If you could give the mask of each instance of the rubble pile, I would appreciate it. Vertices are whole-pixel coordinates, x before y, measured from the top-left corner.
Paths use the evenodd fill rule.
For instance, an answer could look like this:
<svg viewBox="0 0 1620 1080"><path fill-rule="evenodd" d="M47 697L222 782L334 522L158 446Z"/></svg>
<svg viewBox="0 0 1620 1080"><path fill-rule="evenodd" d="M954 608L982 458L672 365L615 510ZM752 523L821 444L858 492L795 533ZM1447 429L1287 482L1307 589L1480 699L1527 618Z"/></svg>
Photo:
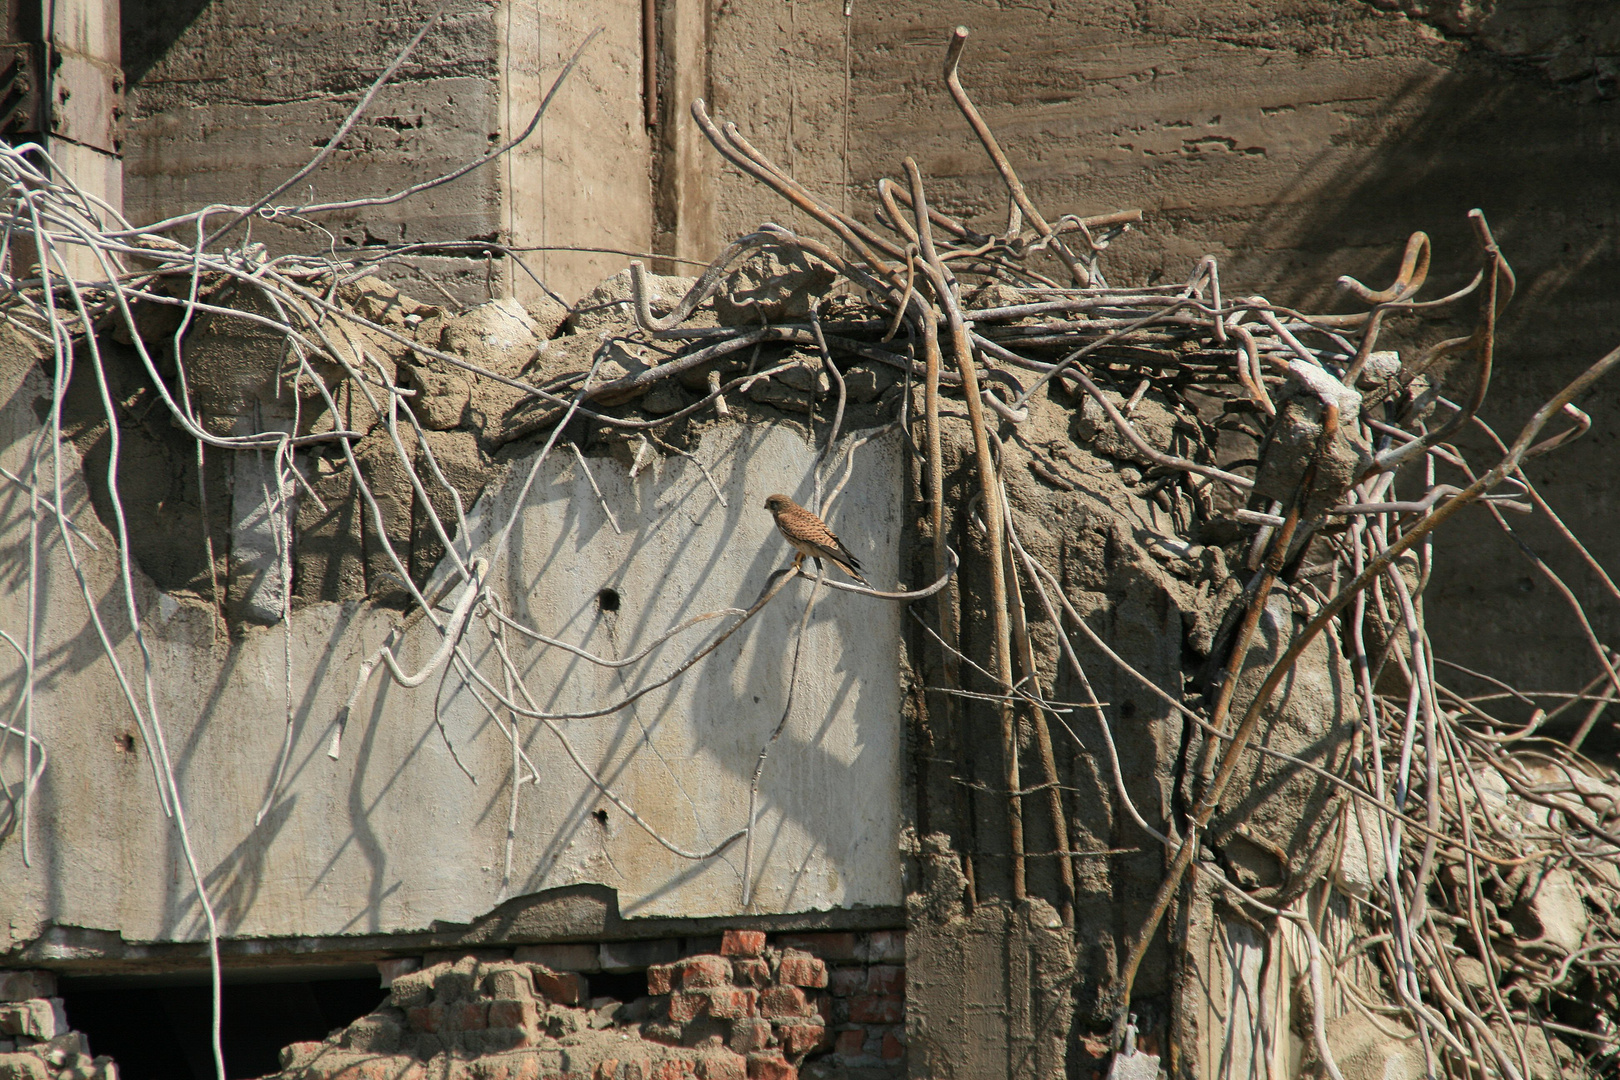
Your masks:
<svg viewBox="0 0 1620 1080"><path fill-rule="evenodd" d="M56 979L46 971L0 971L0 1080L118 1080L117 1065L107 1056L92 1057L86 1035L70 1029L61 997L56 997Z"/></svg>
<svg viewBox="0 0 1620 1080"><path fill-rule="evenodd" d="M904 967L895 963L848 964L829 969L826 961L800 948L768 946L763 931L727 931L718 953L702 953L646 969L648 995L626 1002L589 995L589 976L530 962L462 957L396 976L384 1004L321 1042L296 1042L283 1050L279 1080L548 1080L553 1077L604 1080L794 1080L803 1068L807 1077L853 1076L891 1077L904 1052ZM893 956L887 939L869 957Z"/></svg>

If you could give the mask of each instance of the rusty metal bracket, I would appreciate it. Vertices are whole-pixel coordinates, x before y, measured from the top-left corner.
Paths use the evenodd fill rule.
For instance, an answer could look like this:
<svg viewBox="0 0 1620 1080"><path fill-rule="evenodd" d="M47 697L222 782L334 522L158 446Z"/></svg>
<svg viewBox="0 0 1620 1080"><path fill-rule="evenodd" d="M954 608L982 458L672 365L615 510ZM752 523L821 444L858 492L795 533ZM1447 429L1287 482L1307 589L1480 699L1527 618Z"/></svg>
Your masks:
<svg viewBox="0 0 1620 1080"><path fill-rule="evenodd" d="M43 84L39 69L38 46L24 43L0 44L0 138L8 142L40 134L43 127L43 110L40 89Z"/></svg>

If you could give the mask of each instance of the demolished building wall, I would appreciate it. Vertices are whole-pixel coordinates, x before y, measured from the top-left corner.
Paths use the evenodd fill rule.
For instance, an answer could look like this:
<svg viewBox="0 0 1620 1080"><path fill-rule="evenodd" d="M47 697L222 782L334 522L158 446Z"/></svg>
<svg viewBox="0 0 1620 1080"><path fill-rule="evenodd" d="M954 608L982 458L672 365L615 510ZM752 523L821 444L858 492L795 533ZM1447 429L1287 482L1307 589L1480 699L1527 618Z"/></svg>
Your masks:
<svg viewBox="0 0 1620 1080"><path fill-rule="evenodd" d="M688 883L671 873L669 894L650 903L634 895L663 871L648 873L639 860L628 875L617 867L622 851L609 844L569 853L557 865L563 877L535 877L522 887L552 890L490 908L463 894L472 863L415 869L401 889L378 899L380 910L411 909L367 933L340 926L334 933L322 921L333 909L303 900L296 927L312 926L326 954L609 937L621 934L670 942L681 919L760 917L767 910L778 912L770 927L897 925L907 895L909 1030L862 1034L861 1060L890 1060L864 1044L905 1035L912 1068L931 1075L1048 1075L1118 1066L1127 1044L1115 1037L1124 1005L1142 1053L1181 1075L1246 1075L1266 1067L1288 1074L1311 1060L1318 1033L1330 1048L1381 1063L1392 1061L1388 1045L1355 1028L1353 1008L1285 1000L1297 981L1310 979L1313 940L1274 926L1266 934L1246 922L1239 904L1209 886L1211 867L1256 901L1302 909L1319 920L1324 944L1339 952L1351 947L1359 926L1348 897L1369 895L1383 872L1364 850L1359 869L1346 861L1348 819L1343 789L1311 767L1341 778L1355 718L1355 678L1345 663L1345 640L1317 641L1299 674L1279 690L1285 704L1265 716L1265 745L1305 761L1239 767L1228 780L1253 796L1209 818L1208 847L1165 919L1170 930L1145 942L1133 940L1161 885L1168 849L1141 838L1179 829L1197 809L1215 766L1210 744L1186 708L1219 679L1222 649L1230 644L1242 580L1259 581L1250 533L1234 533L1227 514L1193 486L1167 482L1155 454L1219 462L1218 439L1182 387L1167 392L1110 372L1111 388L1092 394L1073 381L1021 400L1024 414L995 397L1005 424L995 447L1009 504L1008 528L1037 563L1059 570L1052 584L1096 627L1124 665L1077 639L1064 647L1062 617L1037 611L1040 574L1026 566L1008 573L1021 576L1030 652L1018 659L1023 675L1048 688L1054 704L1094 701L1111 719L1094 735L1082 708L1074 729L1043 746L1041 724L1021 715L1008 730L994 705L998 678L988 673L958 683L928 624L944 627L932 613L902 632L894 626L893 652L861 653L877 682L883 670L905 670L909 678L905 731L910 751L902 781L880 790L893 797L874 818L870 793L875 782L847 767L901 770L894 754L900 731L896 701L873 709L880 715L872 730L891 742L877 747L866 738L863 697L850 711L832 713L858 733L820 774L793 772L790 792L814 796L797 814L811 822L832 807L836 813L816 825L848 846L842 853L821 849L819 838L787 837L806 860L774 889L784 904L744 911L755 898L746 883L737 905L718 901L703 876ZM354 469L339 454L303 449L311 492L293 498L274 491L263 453L228 451L204 467L203 485L216 484L232 493L211 511L186 504L197 478L158 434L140 443L140 424L117 425L131 449L178 477L167 500L151 492L131 501L145 519L136 523L136 554L167 597L152 597L162 620L174 616L165 602L194 622L192 637L213 639L208 663L224 654L235 679L254 669L265 694L280 690L265 673L275 668L276 630L252 626L284 621L288 628L330 616L367 623L379 639L414 592L454 584L445 559L457 539L489 534L479 531L504 489L502 477L544 438L558 404L501 378L559 389L597 363L604 380L621 384L626 400L598 399L605 407L633 401L633 414L644 419L681 413L712 400L708 369L662 381L656 391L629 395L633 383L672 355L634 340L643 320L631 316L628 280L607 281L564 322L554 305L487 305L464 322L437 305L369 285L343 302L376 317L406 341L360 334L355 355L375 354L379 384L418 410L414 421L390 430L353 381L329 414L311 383L284 393L274 362L243 385L232 381L231 357L251 349L253 337L202 322L192 332L194 376L206 376L210 333L221 383L198 383L198 400L224 423L216 435L275 429L294 437L334 440L340 427L356 427ZM813 465L817 414L848 392L870 415L850 418L856 428L925 409L915 382L924 374L906 363L913 393L897 387L896 367L851 363L848 354L835 366L849 382L835 394L831 378L810 348L809 310L774 312L772 319L800 320L786 369L758 379L738 359L714 367L713 375L741 383L745 419L685 427L669 446L605 431L577 431L563 443L577 454L577 473L564 464L546 480L572 483L568 510L578 531L541 529L539 540L580 570L569 574L561 602L568 611L584 617L617 643L613 628L635 607L629 586L591 584L589 548L617 566L657 547L658 528L616 549L626 504L645 509L642 493L679 474L694 537L713 523L722 538L709 542L709 563L776 541L757 510L753 483L809 476L809 496L819 497ZM994 633L996 584L982 524L984 508L979 447L971 418L948 406L939 425L946 509L938 523L967 557L951 611L967 666L990 663L1000 647ZM896 489L908 469L905 494L878 493L858 520L889 506L886 543L909 557L896 576L910 585L924 584L939 567L927 554L937 527L919 510L931 498L921 446L904 453L893 438L862 447L857 459ZM383 723L407 713L421 737L419 752L394 747L394 757L431 759L440 774L423 786L461 783L450 747L457 723L471 727L481 706L454 691L443 709L444 737L436 733L437 697L429 714L419 711L427 688L403 694L398 687L335 747L340 762L360 731L380 731ZM16 962L105 963L186 954L97 937L78 915L16 936ZM1280 401L1296 444L1286 453L1265 456L1254 484L1281 503L1291 496L1324 420L1297 401ZM1257 668L1280 655L1281 638L1297 634L1314 614L1309 589L1255 607L1254 648L1246 654ZM280 752L275 725L260 733L259 758L297 765L292 785L302 785L329 746L324 734L293 728L295 738ZM68 408L68 445L83 450L91 501L104 524L116 508L96 494L97 458L112 433ZM837 646L818 650L815 631L824 627L829 604L853 598L822 599L806 632L808 670L823 671L829 655L846 656L871 625L841 626ZM171 511L196 513L188 564L164 567L165 548L158 531ZM1011 745L1027 766L1055 752L1050 772L1022 794L1010 794L1004 765ZM1547 920L1526 882L1503 883L1494 898L1528 926ZM409 808L396 829L402 850L415 850L423 834L414 829L424 813L430 821L456 813L438 804ZM565 819L591 792L565 767L576 788L525 798ZM429 904L449 902L470 931L437 925L414 908L411 889L426 889ZM508 595L553 603L544 573L507 575ZM435 638L419 621L412 632L418 637L399 651L402 668L428 661ZM654 310L663 319L691 282L653 279ZM700 312L696 332L735 335L749 320ZM500 833L497 799L480 793L485 804L477 835L491 849ZM739 479L747 497L718 524L711 497ZM1138 945L1147 950L1124 1002L1112 977ZM153 404L139 395L139 376L115 395L148 426ZM785 654L793 619L761 617L760 632ZM335 720L347 688L337 676L307 714L331 712ZM647 564L687 595L680 549L666 561ZM1234 715L1244 713L1263 667L1235 681ZM414 345L470 360L497 377L472 379L451 363ZM506 766L498 747L464 762L474 774ZM1012 323L998 342L1040 336L1016 315L987 317ZM242 830L255 801L251 783L232 790ZM1247 507L1246 526L1278 527L1277 508ZM1107 409L1122 410L1149 449L1131 445ZM277 529L296 530L296 556L280 562ZM233 958L292 947L226 942ZM333 622L320 649L342 659L342 627ZM742 790L722 783L706 794L734 808ZM363 504L352 478L364 476L379 495L375 508ZM197 926L170 918L161 935L195 938ZM736 690L715 711L728 719L749 705ZM733 677L782 675L766 661L732 671ZM505 324L528 320L533 341L503 338ZM575 837L614 819L574 814ZM974 308L994 308L1027 297L977 295ZM728 769L733 781L747 771L748 747L738 748ZM669 770L668 747L644 733L645 747ZM698 711L689 699L675 698L674 714L691 723ZM246 699L245 682L225 685L219 700ZM1546 892L1575 894L1577 909L1585 903L1573 878ZM1011 831L1006 804L1022 805L1021 833ZM732 428L770 432L755 446L752 434L727 443ZM860 326L862 311L834 305L835 316ZM141 936L139 926L122 914L102 919ZM1340 463L1352 478L1361 461L1354 446ZM618 894L605 906L590 884L607 883ZM1196 346L1178 360L1194 369L1206 361ZM1302 1032L1307 1017L1332 1024L1330 1032ZM819 700L801 701L802 717L826 713ZM808 408L810 429L804 434L788 418ZM212 537L217 550L197 559L198 539ZM1333 499L1315 495L1313 515L1333 509ZM376 655L360 647L346 658L349 667ZM1049 792L1061 792L1051 821L1043 814ZM705 950L681 937L679 951L701 956ZM687 925L698 937L719 925L711 921ZM421 447L400 461L392 442ZM739 292L735 282L715 305L717 312ZM248 311L251 298L215 296ZM388 697L407 696L413 705L396 711ZM785 459L764 447L785 437ZM847 536L854 530L840 512L833 523ZM1367 623L1389 646L1388 625ZM1369 400L1382 400L1387 388L1367 387ZM397 542L397 564L379 545ZM301 791L270 782L271 795ZM168 899L184 905L185 893L171 888ZM884 875L905 885L884 892ZM94 413L94 388L80 387ZM654 499L651 515L674 508ZM738 603L758 582L738 586ZM265 873L271 889L290 883ZM18 412L19 431L27 430L27 413ZM318 649L299 640L301 657Z"/></svg>

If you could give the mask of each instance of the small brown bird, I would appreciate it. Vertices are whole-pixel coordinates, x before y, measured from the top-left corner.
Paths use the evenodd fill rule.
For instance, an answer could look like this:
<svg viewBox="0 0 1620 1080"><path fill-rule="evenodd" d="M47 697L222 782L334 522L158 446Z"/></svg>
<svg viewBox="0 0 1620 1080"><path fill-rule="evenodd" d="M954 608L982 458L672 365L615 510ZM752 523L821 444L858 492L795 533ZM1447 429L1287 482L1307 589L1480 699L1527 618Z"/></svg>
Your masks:
<svg viewBox="0 0 1620 1080"><path fill-rule="evenodd" d="M807 556L816 560L819 567L822 559L830 561L861 584L871 586L862 575L859 562L842 542L819 517L783 494L773 494L766 499L764 505L772 514L779 532L800 553L799 558Z"/></svg>

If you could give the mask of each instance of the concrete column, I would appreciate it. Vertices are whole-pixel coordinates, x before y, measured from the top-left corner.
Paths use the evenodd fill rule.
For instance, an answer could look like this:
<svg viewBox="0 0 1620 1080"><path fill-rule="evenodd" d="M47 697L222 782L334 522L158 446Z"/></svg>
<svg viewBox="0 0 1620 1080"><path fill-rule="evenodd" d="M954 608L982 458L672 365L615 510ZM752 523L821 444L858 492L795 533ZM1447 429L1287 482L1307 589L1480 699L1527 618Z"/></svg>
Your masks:
<svg viewBox="0 0 1620 1080"><path fill-rule="evenodd" d="M122 172L120 144L124 83L120 62L120 0L10 0L0 48L0 135L13 142L33 141L42 144L65 176L86 193L121 211L122 205ZM99 265L86 249L66 246L60 252L75 275L101 277Z"/></svg>
<svg viewBox="0 0 1620 1080"><path fill-rule="evenodd" d="M720 248L714 190L721 159L691 118L690 107L695 99L709 96L710 0L661 0L660 119L657 146L659 160L655 168L658 250L685 260L707 261L717 255ZM675 262L661 269L664 273L691 274L695 268Z"/></svg>
<svg viewBox="0 0 1620 1080"><path fill-rule="evenodd" d="M49 128L44 144L59 167L82 190L121 212L123 203L121 141L124 89L121 61L119 0L43 0L44 43L49 65L47 113ZM65 253L75 274L87 277L103 276L98 261L84 248L69 248Z"/></svg>

